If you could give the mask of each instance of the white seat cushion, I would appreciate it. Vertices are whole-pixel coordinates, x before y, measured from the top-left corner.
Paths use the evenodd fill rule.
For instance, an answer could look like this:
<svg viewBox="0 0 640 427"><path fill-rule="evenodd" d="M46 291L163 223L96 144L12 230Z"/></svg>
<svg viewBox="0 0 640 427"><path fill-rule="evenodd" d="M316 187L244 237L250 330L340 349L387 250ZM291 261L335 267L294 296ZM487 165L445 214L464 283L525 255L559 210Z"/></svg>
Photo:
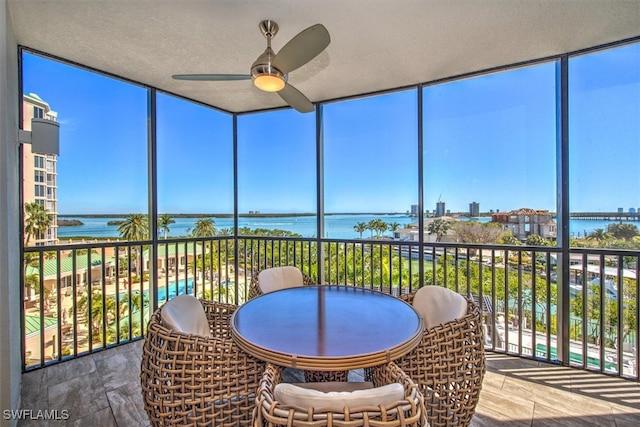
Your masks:
<svg viewBox="0 0 640 427"><path fill-rule="evenodd" d="M427 330L437 326L454 320L463 317L467 312L467 300L461 295L451 290L438 286L426 286L419 289L414 296L412 307L422 316Z"/></svg>
<svg viewBox="0 0 640 427"><path fill-rule="evenodd" d="M358 390L349 392L339 391L324 392L287 383L279 383L274 390L274 399L283 405L305 408L313 407L317 411L327 410L326 411L342 412L345 407L354 408L365 406L371 406L376 407L380 405L386 406L399 401L405 400L405 394L403 385L398 383L394 383L379 387L363 390Z"/></svg>
<svg viewBox="0 0 640 427"><path fill-rule="evenodd" d="M169 329L188 334L192 334L207 337L211 336L210 328L208 322L203 306L198 299L191 295L179 295L166 302L160 311L163 325Z"/></svg>
<svg viewBox="0 0 640 427"><path fill-rule="evenodd" d="M282 289L303 286L303 279L302 272L297 267L291 266L285 266L281 267L275 267L262 270L258 275L258 280L260 288L263 293L267 293Z"/></svg>
<svg viewBox="0 0 640 427"><path fill-rule="evenodd" d="M323 392L350 392L358 390L371 389L375 387L371 381L363 382L356 382L334 381L326 381L324 382L314 382L290 383L300 387L311 389Z"/></svg>

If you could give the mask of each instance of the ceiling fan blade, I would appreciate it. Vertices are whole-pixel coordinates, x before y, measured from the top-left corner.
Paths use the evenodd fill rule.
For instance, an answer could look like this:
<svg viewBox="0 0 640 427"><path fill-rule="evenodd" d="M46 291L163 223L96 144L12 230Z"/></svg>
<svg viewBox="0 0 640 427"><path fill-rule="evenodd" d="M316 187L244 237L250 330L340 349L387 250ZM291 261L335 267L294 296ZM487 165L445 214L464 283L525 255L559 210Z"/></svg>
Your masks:
<svg viewBox="0 0 640 427"><path fill-rule="evenodd" d="M316 24L304 30L291 39L276 55L271 64L283 73L286 74L302 66L313 59L325 49L330 44L330 36L326 28L321 24Z"/></svg>
<svg viewBox="0 0 640 427"><path fill-rule="evenodd" d="M246 80L250 80L252 75L238 74L176 74L171 77L178 80L206 81L225 81Z"/></svg>
<svg viewBox="0 0 640 427"><path fill-rule="evenodd" d="M307 97L294 87L290 84L286 84L284 88L277 92L284 101L289 105L298 111L302 113L306 113L314 111L314 106Z"/></svg>

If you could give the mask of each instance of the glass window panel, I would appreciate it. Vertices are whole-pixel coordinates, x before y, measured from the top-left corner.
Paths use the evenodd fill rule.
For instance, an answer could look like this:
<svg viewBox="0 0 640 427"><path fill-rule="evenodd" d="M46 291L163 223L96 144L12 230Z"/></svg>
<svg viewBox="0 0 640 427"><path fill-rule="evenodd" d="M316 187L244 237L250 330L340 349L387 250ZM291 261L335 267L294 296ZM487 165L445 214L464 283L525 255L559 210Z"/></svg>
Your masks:
<svg viewBox="0 0 640 427"><path fill-rule="evenodd" d="M479 222L499 222L503 230L509 230L519 240L524 242L529 238L531 244L555 244L556 178L556 63L545 64L431 86L424 88L424 208L428 215L425 225L425 241L461 241L462 231L456 232L453 225L472 216ZM466 232L466 241L477 243L500 243L502 233ZM445 216L452 226L446 233L428 232L432 218ZM540 236L547 241L531 241L530 235ZM520 215L527 221L515 223ZM531 215L534 210L545 215Z"/></svg>
<svg viewBox="0 0 640 427"><path fill-rule="evenodd" d="M160 237L173 237L208 234L224 229L233 229L233 125L232 116L204 106L165 94L157 94L157 149L158 215L169 215L167 227L163 227L161 218L158 232ZM214 228L204 227L210 219Z"/></svg>
<svg viewBox="0 0 640 427"><path fill-rule="evenodd" d="M315 114L303 114L291 109L238 116L238 202L240 234L246 234L246 227L253 232L257 229L276 230L286 230L304 237L311 237L317 234L316 209L316 167ZM271 230L266 234L274 234Z"/></svg>
<svg viewBox="0 0 640 427"><path fill-rule="evenodd" d="M56 209L61 216L77 215L116 214L124 216L132 213L148 216L148 180L147 91L140 87L93 72L24 51L23 56L23 92L23 128L28 129L34 110L28 105L36 105L43 110L45 118L56 118L60 125L60 154L55 162L47 160L47 184L56 185L57 204L51 203L44 207ZM109 237L120 237L116 227L107 227L108 218L90 220L85 218L86 223L95 222L94 227L59 227L59 238L66 241L72 236ZM25 204L33 195L26 194L27 188L34 188L25 181ZM23 168L35 163L24 158ZM45 182L43 174L36 177L39 182ZM25 148L25 156L30 156L29 150ZM25 177L34 175L25 173Z"/></svg>
<svg viewBox="0 0 640 427"><path fill-rule="evenodd" d="M34 155L34 167L39 168L44 168L44 158L45 157L36 155L35 157Z"/></svg>
<svg viewBox="0 0 640 427"><path fill-rule="evenodd" d="M620 247L637 248L624 232L626 228L633 234L637 232L640 209L640 125L640 43L571 58L569 62L569 87L570 207L571 215L570 230L573 245L594 247L616 245ZM623 227L617 226L622 219Z"/></svg>
<svg viewBox="0 0 640 427"><path fill-rule="evenodd" d="M369 229L361 233L355 229L357 224L379 219L389 226L396 223L396 227L403 227L413 220L408 214L418 200L417 123L417 91L411 90L328 104L323 110L325 238L355 238L375 236L392 236L391 230L380 231Z"/></svg>

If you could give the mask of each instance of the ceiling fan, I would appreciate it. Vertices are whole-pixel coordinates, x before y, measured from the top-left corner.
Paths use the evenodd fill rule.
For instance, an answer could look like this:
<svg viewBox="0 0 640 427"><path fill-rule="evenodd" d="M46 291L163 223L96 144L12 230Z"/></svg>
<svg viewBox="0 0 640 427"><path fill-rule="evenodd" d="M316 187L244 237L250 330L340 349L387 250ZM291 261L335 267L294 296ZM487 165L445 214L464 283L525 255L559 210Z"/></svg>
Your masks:
<svg viewBox="0 0 640 427"><path fill-rule="evenodd" d="M277 92L284 101L299 112L306 113L314 110L314 106L306 96L287 82L289 73L309 62L324 50L330 44L330 36L323 24L316 24L300 32L294 37L276 54L271 47L271 40L276 34L279 28L276 22L269 20L260 21L259 28L267 40L267 48L252 64L250 74L176 74L171 77L180 80L215 81L253 80L254 85L263 91L272 92Z"/></svg>

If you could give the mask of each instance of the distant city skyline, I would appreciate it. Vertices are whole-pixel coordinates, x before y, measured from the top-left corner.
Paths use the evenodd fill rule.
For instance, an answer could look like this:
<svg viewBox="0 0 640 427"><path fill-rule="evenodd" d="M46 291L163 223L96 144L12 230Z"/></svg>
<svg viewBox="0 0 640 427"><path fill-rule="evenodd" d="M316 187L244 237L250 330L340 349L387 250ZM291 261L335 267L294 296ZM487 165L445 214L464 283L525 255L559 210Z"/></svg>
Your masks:
<svg viewBox="0 0 640 427"><path fill-rule="evenodd" d="M433 211L440 199L450 212L468 212L470 202L479 203L480 212L516 210L522 208L557 211L557 64L548 63L423 87L423 152L418 152L418 97L415 89L325 104L322 112L324 212L407 212L418 200L418 158L423 157L424 210ZM23 92L37 94L58 113L61 146L58 161L58 210L60 214L123 214L149 211L148 130L147 93L144 88L25 52L23 56ZM569 59L569 203L572 212L599 212L640 207L640 119L640 44L634 44ZM158 213L234 213L233 122L231 115L158 92L157 125ZM294 213L317 211L315 115L286 110L238 115L237 200L239 212Z"/></svg>

